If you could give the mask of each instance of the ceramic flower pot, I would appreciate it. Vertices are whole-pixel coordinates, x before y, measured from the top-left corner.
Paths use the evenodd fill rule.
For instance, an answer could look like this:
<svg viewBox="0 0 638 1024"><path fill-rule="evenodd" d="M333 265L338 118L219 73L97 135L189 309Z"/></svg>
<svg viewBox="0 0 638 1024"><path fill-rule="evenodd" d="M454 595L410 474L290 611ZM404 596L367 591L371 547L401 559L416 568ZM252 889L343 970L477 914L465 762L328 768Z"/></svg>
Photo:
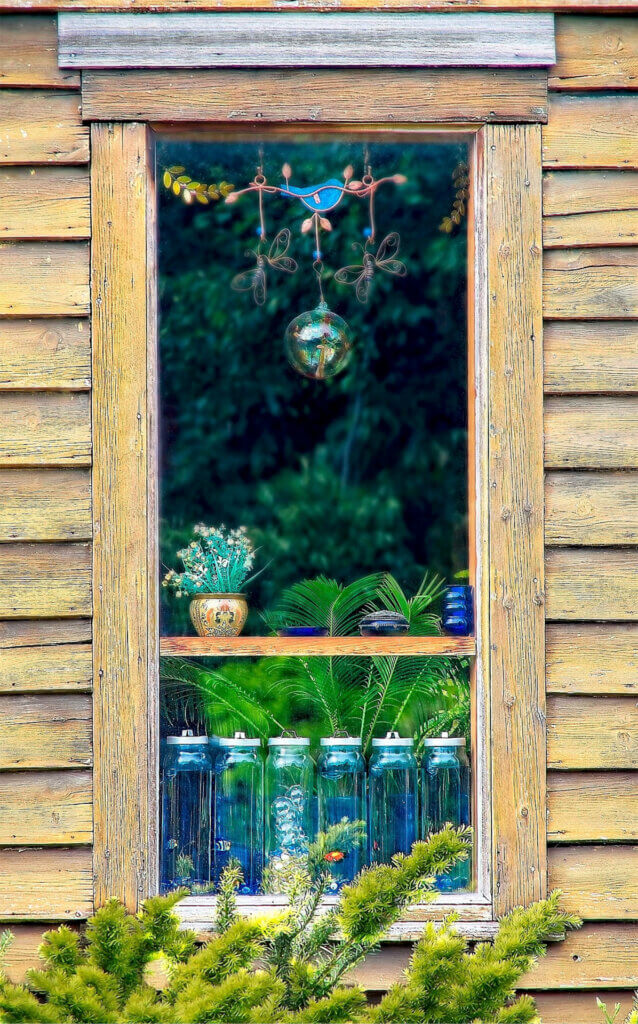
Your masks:
<svg viewBox="0 0 638 1024"><path fill-rule="evenodd" d="M245 594L203 594L195 596L191 601L189 608L191 620L199 636L225 637L236 636L240 634L245 624L248 612L248 607Z"/></svg>

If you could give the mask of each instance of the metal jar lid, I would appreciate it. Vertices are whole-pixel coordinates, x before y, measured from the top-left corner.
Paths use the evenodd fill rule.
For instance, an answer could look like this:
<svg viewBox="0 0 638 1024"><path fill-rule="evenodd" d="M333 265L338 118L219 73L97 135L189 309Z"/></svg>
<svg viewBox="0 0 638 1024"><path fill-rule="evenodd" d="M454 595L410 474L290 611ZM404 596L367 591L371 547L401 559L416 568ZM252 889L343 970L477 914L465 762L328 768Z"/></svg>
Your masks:
<svg viewBox="0 0 638 1024"><path fill-rule="evenodd" d="M208 736L195 736L192 729L182 730L181 736L170 736L166 738L166 743L170 745L192 745L199 744L201 745L208 744Z"/></svg>
<svg viewBox="0 0 638 1024"><path fill-rule="evenodd" d="M320 747L357 747L361 748L362 744L361 738L349 736L333 736L329 737L320 738Z"/></svg>
<svg viewBox="0 0 638 1024"><path fill-rule="evenodd" d="M310 738L305 737L281 736L279 737L272 737L268 739L268 747L277 746L299 746L310 747Z"/></svg>
<svg viewBox="0 0 638 1024"><path fill-rule="evenodd" d="M449 737L448 732L443 732L441 737L424 739L424 746L430 747L451 746L466 746L466 741L464 737Z"/></svg>
<svg viewBox="0 0 638 1024"><path fill-rule="evenodd" d="M372 747L385 747L389 746L398 747L414 747L414 742L413 738L405 737L401 737L398 732L395 731L387 732L385 737L381 738L376 738L372 740Z"/></svg>
<svg viewBox="0 0 638 1024"><path fill-rule="evenodd" d="M259 738L253 737L246 737L245 733L241 731L236 731L233 737L217 737L217 745L224 747L259 747L261 742Z"/></svg>

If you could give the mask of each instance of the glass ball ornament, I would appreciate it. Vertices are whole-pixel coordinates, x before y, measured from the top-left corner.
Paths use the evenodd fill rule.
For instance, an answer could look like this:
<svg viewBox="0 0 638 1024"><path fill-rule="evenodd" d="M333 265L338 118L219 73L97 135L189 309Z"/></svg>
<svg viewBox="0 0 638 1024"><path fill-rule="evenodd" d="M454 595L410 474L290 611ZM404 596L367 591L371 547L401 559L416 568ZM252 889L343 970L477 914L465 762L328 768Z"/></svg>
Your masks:
<svg viewBox="0 0 638 1024"><path fill-rule="evenodd" d="M286 330L284 340L286 354L292 367L302 375L312 379L323 380L334 376L343 370L349 361L352 345L352 335L349 326L341 317L330 310L325 302L321 301L315 309L304 312L291 321Z"/></svg>

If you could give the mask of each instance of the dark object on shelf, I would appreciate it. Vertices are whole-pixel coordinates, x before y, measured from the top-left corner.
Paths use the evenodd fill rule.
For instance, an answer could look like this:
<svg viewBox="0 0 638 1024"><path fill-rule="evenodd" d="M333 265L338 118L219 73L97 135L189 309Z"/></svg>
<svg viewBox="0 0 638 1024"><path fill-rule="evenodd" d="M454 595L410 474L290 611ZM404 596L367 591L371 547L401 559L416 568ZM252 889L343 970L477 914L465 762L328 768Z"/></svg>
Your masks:
<svg viewBox="0 0 638 1024"><path fill-rule="evenodd" d="M312 626L290 626L278 629L277 634L281 637L324 637L328 635L328 628Z"/></svg>
<svg viewBox="0 0 638 1024"><path fill-rule="evenodd" d="M452 635L466 636L474 634L474 611L473 588L469 586L454 585L446 588L443 596L442 625L445 632Z"/></svg>
<svg viewBox="0 0 638 1024"><path fill-rule="evenodd" d="M407 633L409 629L409 623L406 617L397 612L385 610L368 613L361 621L359 625L359 629L362 636L393 636Z"/></svg>

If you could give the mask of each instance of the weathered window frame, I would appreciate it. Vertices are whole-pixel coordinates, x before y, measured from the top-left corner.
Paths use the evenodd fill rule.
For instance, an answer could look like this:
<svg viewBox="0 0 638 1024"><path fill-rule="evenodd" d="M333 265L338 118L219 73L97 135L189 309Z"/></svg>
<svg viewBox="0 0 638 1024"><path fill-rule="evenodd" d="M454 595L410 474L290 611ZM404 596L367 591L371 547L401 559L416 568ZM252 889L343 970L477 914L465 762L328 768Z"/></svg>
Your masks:
<svg viewBox="0 0 638 1024"><path fill-rule="evenodd" d="M477 109L474 70L458 93L452 119L449 70L433 72L399 72L404 128L469 134L472 140L472 243L471 370L476 396L472 443L478 590L477 659L486 700L479 709L484 722L474 735L491 800L478 825L487 851L477 893L458 903L463 921L489 922L515 905L542 897L546 889L543 520L541 237L541 106L520 96L537 88L536 71L517 74L518 92L507 91L512 72L485 72L484 100L498 77L504 104L520 108L520 115ZM96 903L115 893L132 905L157 887L157 673L159 661L156 478L155 188L152 155L152 129L166 123L170 105L157 86L170 78L179 97L191 91L201 99L174 104L170 124L199 132L236 124L237 85L249 72L216 70L188 72L86 72L83 77L83 109L92 123L93 481L94 552L94 866ZM347 130L354 109L375 110L375 128L396 129L396 121L386 115L388 88L396 90L397 72L345 70L321 72L320 84L329 100L327 121L309 103L301 69L287 72L282 101L282 72L259 72L260 129L284 123L292 130L319 124L324 132ZM409 914L413 922L449 909L449 901ZM239 119L255 122L252 110Z"/></svg>

